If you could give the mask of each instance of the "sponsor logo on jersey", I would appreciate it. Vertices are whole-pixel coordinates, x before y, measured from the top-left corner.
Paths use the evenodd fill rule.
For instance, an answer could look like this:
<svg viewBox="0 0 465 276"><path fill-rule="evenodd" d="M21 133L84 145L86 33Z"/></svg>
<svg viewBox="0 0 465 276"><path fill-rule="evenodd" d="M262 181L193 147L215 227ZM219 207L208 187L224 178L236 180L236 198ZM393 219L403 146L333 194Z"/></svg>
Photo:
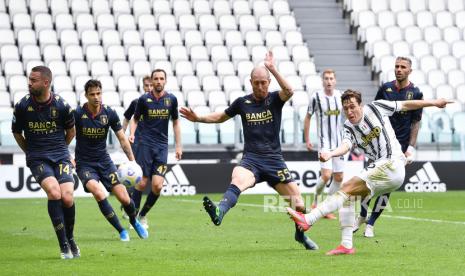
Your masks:
<svg viewBox="0 0 465 276"><path fill-rule="evenodd" d="M423 165L423 167L417 171L415 175L410 178L408 183L406 184L404 188L406 192L446 192L447 188L445 183L441 182L431 162L428 162Z"/></svg>
<svg viewBox="0 0 465 276"><path fill-rule="evenodd" d="M328 110L324 112L324 115L329 116L339 116L341 112L339 111L341 110Z"/></svg>
<svg viewBox="0 0 465 276"><path fill-rule="evenodd" d="M249 124L257 124L268 123L273 121L273 116L270 110L266 110L262 112L248 113L246 113L245 116L248 123Z"/></svg>
<svg viewBox="0 0 465 276"><path fill-rule="evenodd" d="M369 144L370 144L373 139L378 138L381 132L381 128L380 127L376 127L372 129L369 134L366 135L361 137L363 141L362 146L365 147Z"/></svg>

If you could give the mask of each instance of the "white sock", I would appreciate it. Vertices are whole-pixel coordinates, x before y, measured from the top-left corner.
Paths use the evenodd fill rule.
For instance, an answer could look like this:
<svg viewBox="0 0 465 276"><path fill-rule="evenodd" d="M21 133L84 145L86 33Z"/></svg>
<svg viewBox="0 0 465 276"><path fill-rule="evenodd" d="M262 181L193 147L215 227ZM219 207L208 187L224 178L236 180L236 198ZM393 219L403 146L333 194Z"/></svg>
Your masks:
<svg viewBox="0 0 465 276"><path fill-rule="evenodd" d="M322 217L339 209L342 207L344 202L348 200L348 195L341 191L339 191L335 193L335 194L328 197L320 204L308 214L304 215L307 221L310 225L313 225L316 221Z"/></svg>
<svg viewBox="0 0 465 276"><path fill-rule="evenodd" d="M330 195L332 195L339 190L341 186L341 182L336 182L338 181L333 180L329 188L328 193Z"/></svg>
<svg viewBox="0 0 465 276"><path fill-rule="evenodd" d="M327 184L327 182L324 182L322 178L320 177L319 176L317 183L315 187L314 201L314 205L317 205L318 203L318 196L321 195L324 190L324 189Z"/></svg>
<svg viewBox="0 0 465 276"><path fill-rule="evenodd" d="M339 219L341 227L341 244L345 247L349 249L352 248L353 244L352 240L353 238L353 226L355 222L355 205L353 201L347 200L339 210Z"/></svg>

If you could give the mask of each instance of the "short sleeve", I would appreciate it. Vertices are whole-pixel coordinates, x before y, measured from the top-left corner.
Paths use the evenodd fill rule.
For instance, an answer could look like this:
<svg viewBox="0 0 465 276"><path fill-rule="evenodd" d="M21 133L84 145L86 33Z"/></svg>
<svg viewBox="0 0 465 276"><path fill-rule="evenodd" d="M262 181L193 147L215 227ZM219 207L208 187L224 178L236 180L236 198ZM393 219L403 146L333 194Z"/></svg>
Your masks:
<svg viewBox="0 0 465 276"><path fill-rule="evenodd" d="M13 111L12 124L12 132L21 134L23 132L24 128L24 122L25 120L20 103L22 102L18 102L15 106Z"/></svg>
<svg viewBox="0 0 465 276"><path fill-rule="evenodd" d="M390 116L394 114L396 112L398 112L402 110L402 103L399 101L398 101L377 100L372 103L372 106L376 108L382 115L386 116Z"/></svg>
<svg viewBox="0 0 465 276"><path fill-rule="evenodd" d="M238 98L227 108L226 108L224 112L227 113L225 114L231 118L240 113L240 103L242 102L242 98Z"/></svg>
<svg viewBox="0 0 465 276"><path fill-rule="evenodd" d="M122 126L119 118L115 110L111 108L109 108L109 122L110 126L115 133L122 129Z"/></svg>
<svg viewBox="0 0 465 276"><path fill-rule="evenodd" d="M344 130L342 142L348 145L351 150L356 144L356 143L354 135L349 126L345 125L344 126Z"/></svg>
<svg viewBox="0 0 465 276"><path fill-rule="evenodd" d="M138 100L135 109L134 114L134 118L137 120L139 120L141 116L144 112L145 110L144 98L142 95Z"/></svg>
<svg viewBox="0 0 465 276"><path fill-rule="evenodd" d="M375 100L380 100L385 99L384 95L383 91L384 93L384 85L383 85L380 87L379 88L375 97Z"/></svg>
<svg viewBox="0 0 465 276"><path fill-rule="evenodd" d="M129 106L125 111L123 115L124 115L125 119L127 119L129 121L131 119L135 112L136 107L138 100L139 99L134 99Z"/></svg>
<svg viewBox="0 0 465 276"><path fill-rule="evenodd" d="M315 114L316 103L316 99L315 94L314 94L311 99L309 105L308 103L307 113L313 116L314 112Z"/></svg>
<svg viewBox="0 0 465 276"><path fill-rule="evenodd" d="M172 98L171 112L171 116L172 120L177 120L179 117L178 108L178 104L176 96L173 95L171 98Z"/></svg>
<svg viewBox="0 0 465 276"><path fill-rule="evenodd" d="M69 104L65 103L63 103L64 108L63 113L64 128L66 129L70 129L74 127L75 123L75 119L73 109Z"/></svg>

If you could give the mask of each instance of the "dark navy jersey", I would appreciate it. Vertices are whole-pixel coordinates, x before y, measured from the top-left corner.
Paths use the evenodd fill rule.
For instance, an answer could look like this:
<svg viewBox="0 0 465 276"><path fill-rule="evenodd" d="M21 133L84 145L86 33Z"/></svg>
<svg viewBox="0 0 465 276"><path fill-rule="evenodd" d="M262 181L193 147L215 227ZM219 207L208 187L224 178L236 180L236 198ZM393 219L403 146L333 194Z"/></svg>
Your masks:
<svg viewBox="0 0 465 276"><path fill-rule="evenodd" d="M135 109L134 118L139 121L143 119L143 126L140 130L140 134L137 142L140 144L150 145L160 147L167 147L168 143L168 130L170 117L173 121L178 119L178 104L175 96L166 92L163 96L158 99L151 92L143 95L139 98Z"/></svg>
<svg viewBox="0 0 465 276"><path fill-rule="evenodd" d="M27 143L26 154L26 158L28 165L31 161L38 160L47 160L52 162L56 162L65 158L69 159L69 153L65 138L65 130L73 128L75 122L72 113L72 109L67 102L57 95L51 94L50 99L45 103L37 103L31 95L26 95L15 105L12 123L12 132L22 134L23 132Z"/></svg>
<svg viewBox="0 0 465 276"><path fill-rule="evenodd" d="M106 148L107 135L108 134L110 126L115 133L122 129L121 123L117 114L113 109L105 105L102 105L98 114L93 114L88 110L86 102L82 107L78 107L74 113L76 124L76 146L75 153L76 161L93 162L108 158L109 158Z"/></svg>
<svg viewBox="0 0 465 276"><path fill-rule="evenodd" d="M125 119L129 121L130 121L135 112L136 106L137 106L138 98L135 98L131 103L129 107L125 110L124 115ZM136 130L134 135L135 139L134 140L134 144L137 144L140 137L141 128L142 130L143 128L143 120L142 116L139 120L137 129Z"/></svg>
<svg viewBox="0 0 465 276"><path fill-rule="evenodd" d="M256 101L251 94L236 99L224 112L230 117L237 115L241 116L242 123L244 134L244 153L252 153L269 156L272 155L281 155L281 149L279 136L280 132L282 109L285 103L280 98L278 92L270 92L264 100L260 101Z"/></svg>
<svg viewBox="0 0 465 276"><path fill-rule="evenodd" d="M125 110L124 115L125 119L129 120L127 121L131 120L131 119L134 114L137 105L138 99L139 98L135 98L130 104L129 107Z"/></svg>
<svg viewBox="0 0 465 276"><path fill-rule="evenodd" d="M411 125L416 121L420 121L422 116L422 109L411 111L403 111L394 113L389 119L394 130L397 138L402 147L402 151L405 152L409 144L411 132ZM392 101L417 100L423 99L423 95L420 91L418 87L411 83L406 87L400 90L396 85L396 81L392 81L383 84L379 89L376 96L375 100L379 100L382 99Z"/></svg>

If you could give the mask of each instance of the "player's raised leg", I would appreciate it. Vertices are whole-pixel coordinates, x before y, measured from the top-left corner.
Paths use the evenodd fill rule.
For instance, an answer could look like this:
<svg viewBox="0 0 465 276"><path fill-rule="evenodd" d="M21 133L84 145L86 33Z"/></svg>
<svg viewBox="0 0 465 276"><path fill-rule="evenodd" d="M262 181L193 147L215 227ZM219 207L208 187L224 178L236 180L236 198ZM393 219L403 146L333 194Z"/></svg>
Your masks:
<svg viewBox="0 0 465 276"><path fill-rule="evenodd" d="M284 199L290 203L291 207L300 212L305 214L306 210L305 205L298 187L293 181L288 183L279 183L274 186L274 188ZM305 235L303 230L299 229L298 224L295 224L295 233L294 237L296 241L303 245L307 250L318 250L318 245Z"/></svg>
<svg viewBox="0 0 465 276"><path fill-rule="evenodd" d="M236 166L233 171L231 184L229 186L220 202L217 207L207 196L204 197L203 202L204 207L206 211L209 215L213 223L218 226L220 225L224 217L229 210L235 206L241 193L247 189L253 186L255 182L255 177L253 173L249 170L245 168L240 166Z"/></svg>

